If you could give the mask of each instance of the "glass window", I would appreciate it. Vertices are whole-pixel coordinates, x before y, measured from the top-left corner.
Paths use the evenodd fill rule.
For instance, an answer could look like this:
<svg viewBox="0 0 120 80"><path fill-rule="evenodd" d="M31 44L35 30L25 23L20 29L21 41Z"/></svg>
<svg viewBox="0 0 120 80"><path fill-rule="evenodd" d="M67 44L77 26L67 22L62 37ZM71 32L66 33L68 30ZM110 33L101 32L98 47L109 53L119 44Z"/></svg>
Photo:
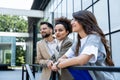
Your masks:
<svg viewBox="0 0 120 80"><path fill-rule="evenodd" d="M92 7L88 8L87 10L92 12Z"/></svg>
<svg viewBox="0 0 120 80"><path fill-rule="evenodd" d="M51 10L51 4L49 2L48 7L48 12L52 11Z"/></svg>
<svg viewBox="0 0 120 80"><path fill-rule="evenodd" d="M54 10L55 10L58 4L58 2L57 4L58 0L54 0Z"/></svg>
<svg viewBox="0 0 120 80"><path fill-rule="evenodd" d="M61 3L61 0L58 0L58 4Z"/></svg>
<svg viewBox="0 0 120 80"><path fill-rule="evenodd" d="M97 2L94 6L94 13L98 22L98 23L100 27L103 31L104 33L108 33L108 11L107 4L107 0L101 0ZM101 6L102 4L102 8Z"/></svg>
<svg viewBox="0 0 120 80"><path fill-rule="evenodd" d="M120 32L119 32L117 33L112 34L112 57L115 64L115 66L120 66L120 46L117 44L120 43L120 34L119 36ZM120 78L120 73L115 73L115 76L116 80Z"/></svg>
<svg viewBox="0 0 120 80"><path fill-rule="evenodd" d="M110 14L111 22L111 30L113 31L119 29L120 29L120 8L119 10L120 6L120 0L109 0L110 2L110 12L111 16Z"/></svg>
<svg viewBox="0 0 120 80"><path fill-rule="evenodd" d="M68 16L66 14L66 0L63 0L61 4L62 4L62 16L66 16L64 17Z"/></svg>
<svg viewBox="0 0 120 80"><path fill-rule="evenodd" d="M59 4L58 9L58 17L61 17L61 11L62 13L61 8L62 7L61 4Z"/></svg>
<svg viewBox="0 0 120 80"><path fill-rule="evenodd" d="M51 0L51 1L47 6L44 12L45 17L44 15L46 21L47 20L50 22L52 22L51 18L53 17L51 16L53 11L54 3L53 5L54 1L55 0Z"/></svg>
<svg viewBox="0 0 120 80"><path fill-rule="evenodd" d="M53 5L54 1L55 0L51 0L50 5L51 3L51 12L53 12L54 8L54 3Z"/></svg>
<svg viewBox="0 0 120 80"><path fill-rule="evenodd" d="M81 10L81 0L74 0L74 12Z"/></svg>
<svg viewBox="0 0 120 80"><path fill-rule="evenodd" d="M48 18L48 22L52 23L52 13L51 13Z"/></svg>
<svg viewBox="0 0 120 80"><path fill-rule="evenodd" d="M93 0L95 2L100 0Z"/></svg>
<svg viewBox="0 0 120 80"><path fill-rule="evenodd" d="M54 12L54 18L58 18L58 7Z"/></svg>
<svg viewBox="0 0 120 80"><path fill-rule="evenodd" d="M70 19L72 19L73 7L73 0L67 0L67 17Z"/></svg>
<svg viewBox="0 0 120 80"><path fill-rule="evenodd" d="M47 6L44 13L46 15L43 17L48 18L49 16L48 17L49 14L48 9L49 9Z"/></svg>
<svg viewBox="0 0 120 80"><path fill-rule="evenodd" d="M83 11L85 9L92 4L92 0L82 0L83 6Z"/></svg>

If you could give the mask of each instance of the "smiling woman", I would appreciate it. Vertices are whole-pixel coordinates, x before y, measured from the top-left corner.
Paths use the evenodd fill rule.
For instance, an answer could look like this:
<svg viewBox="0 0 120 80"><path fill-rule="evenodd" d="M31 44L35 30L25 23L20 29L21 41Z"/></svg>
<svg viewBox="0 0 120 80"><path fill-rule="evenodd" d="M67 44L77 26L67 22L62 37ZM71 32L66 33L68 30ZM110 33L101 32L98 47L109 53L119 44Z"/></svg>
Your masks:
<svg viewBox="0 0 120 80"><path fill-rule="evenodd" d="M70 20L66 19L68 18L60 17L62 18L58 18L54 21L56 22L55 25L55 30L54 28L55 32L56 38L60 41L64 40L68 35L68 34L72 32L71 23L70 25Z"/></svg>
<svg viewBox="0 0 120 80"><path fill-rule="evenodd" d="M111 52L109 51L109 47L105 38L105 36L103 32L99 27L96 19L93 13L89 11L85 10L81 10L83 11L78 11L73 13L73 17L74 19L71 23L73 31L78 33L77 40L78 41L74 42L71 48L57 61L59 63L57 64L53 64L52 70L55 70L61 68L65 68L71 66L99 66L103 67L108 66L114 66L114 64L111 58ZM72 68L67 68L70 73L71 73L74 78L74 80L115 80L114 77L113 73L109 72L100 71L91 71L91 72L87 70L76 70ZM67 80L69 80L68 78Z"/></svg>
<svg viewBox="0 0 120 80"><path fill-rule="evenodd" d="M64 17L59 17L61 18L57 18L55 21L55 29L54 27L56 38L58 41L57 45L57 49L59 53L57 57L58 58L59 58L65 54L72 45L72 41L68 36L70 32L71 34L72 30L71 24L70 20ZM65 70L61 70L61 76L62 80L72 80L72 76L71 75L68 71L67 69L63 69ZM56 64L60 64L56 62L55 64L58 65ZM66 78L67 75L68 78Z"/></svg>
<svg viewBox="0 0 120 80"><path fill-rule="evenodd" d="M69 33L73 32L72 31L70 20L64 17L59 17L61 18L57 18L55 21L55 28L54 29L56 38L58 41L58 50L60 53L59 57L60 57L66 52L61 52L64 51L63 48L66 49L65 51L69 50L68 49L67 47L67 49L63 47L67 44L68 44L70 48L72 41L72 40L68 38ZM61 46L62 46L62 47L61 48Z"/></svg>

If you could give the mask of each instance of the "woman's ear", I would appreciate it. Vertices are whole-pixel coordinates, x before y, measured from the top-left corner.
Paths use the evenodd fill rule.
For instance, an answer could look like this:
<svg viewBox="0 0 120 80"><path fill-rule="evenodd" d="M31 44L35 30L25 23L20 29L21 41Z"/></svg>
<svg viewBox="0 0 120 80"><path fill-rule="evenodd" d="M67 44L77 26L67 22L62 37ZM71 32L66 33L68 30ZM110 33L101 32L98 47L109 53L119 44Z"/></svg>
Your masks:
<svg viewBox="0 0 120 80"><path fill-rule="evenodd" d="M69 31L66 31L67 35L69 34Z"/></svg>

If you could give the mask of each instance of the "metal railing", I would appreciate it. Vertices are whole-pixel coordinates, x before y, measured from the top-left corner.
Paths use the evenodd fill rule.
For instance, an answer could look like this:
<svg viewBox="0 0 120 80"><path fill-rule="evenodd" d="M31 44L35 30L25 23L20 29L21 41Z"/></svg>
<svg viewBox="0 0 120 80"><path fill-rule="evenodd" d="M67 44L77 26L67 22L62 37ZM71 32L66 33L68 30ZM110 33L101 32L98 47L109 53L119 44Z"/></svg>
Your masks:
<svg viewBox="0 0 120 80"><path fill-rule="evenodd" d="M95 66L73 66L70 68L81 70L89 70L96 71L100 71L113 72L120 72L120 67L115 67L111 66L107 67L97 66L93 67Z"/></svg>
<svg viewBox="0 0 120 80"><path fill-rule="evenodd" d="M70 68L81 70L86 70L95 71L99 71L112 72L119 72L120 74L120 67L115 67L111 66L107 67L97 66L93 67L95 66L71 66ZM34 75L32 74L36 72L33 72L32 71L30 67L30 66L34 67L32 66L37 67L37 66L40 67L46 67L44 65L40 65L36 64L31 65L25 64L27 65L23 65L22 70L22 80L24 80L24 72L26 72L26 80L29 80L30 77L30 80L35 80L35 76L32 76ZM53 75L52 80L56 80L55 75L54 77ZM23 68L26 67L26 70Z"/></svg>
<svg viewBox="0 0 120 80"><path fill-rule="evenodd" d="M35 77L34 76L31 68L30 65L26 64L22 66L22 80L24 80L25 77L25 80L29 80L30 79L31 80L35 80ZM26 74L23 73L26 72ZM23 76L27 75L26 76L26 77Z"/></svg>

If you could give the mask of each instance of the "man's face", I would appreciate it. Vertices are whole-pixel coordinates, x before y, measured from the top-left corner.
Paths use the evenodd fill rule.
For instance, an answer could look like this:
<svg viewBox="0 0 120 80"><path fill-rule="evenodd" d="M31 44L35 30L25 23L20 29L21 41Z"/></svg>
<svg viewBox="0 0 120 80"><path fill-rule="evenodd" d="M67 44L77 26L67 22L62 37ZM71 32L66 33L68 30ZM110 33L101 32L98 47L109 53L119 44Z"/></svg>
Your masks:
<svg viewBox="0 0 120 80"><path fill-rule="evenodd" d="M47 26L48 25L44 24L42 26L41 24L40 31L40 32L43 38L45 38L49 37L52 33L52 29Z"/></svg>

